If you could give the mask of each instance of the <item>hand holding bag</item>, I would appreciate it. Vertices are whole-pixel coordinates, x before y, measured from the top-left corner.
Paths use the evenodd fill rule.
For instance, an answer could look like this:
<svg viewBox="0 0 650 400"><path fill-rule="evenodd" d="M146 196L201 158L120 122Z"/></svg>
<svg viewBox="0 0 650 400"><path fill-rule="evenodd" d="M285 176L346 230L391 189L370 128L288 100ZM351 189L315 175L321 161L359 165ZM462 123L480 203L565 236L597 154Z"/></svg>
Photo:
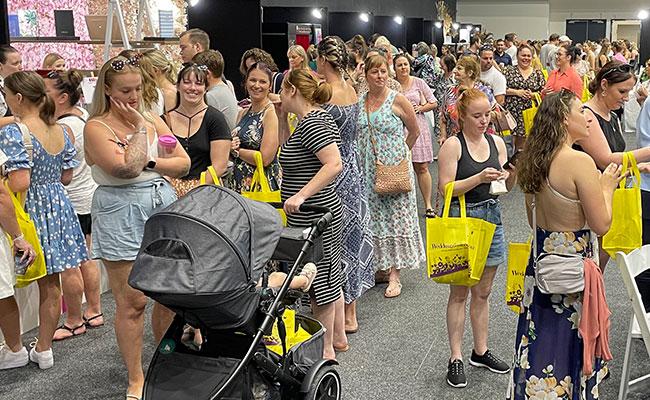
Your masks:
<svg viewBox="0 0 650 400"><path fill-rule="evenodd" d="M256 165L256 169L253 175L250 186L250 191L242 191L241 195L252 200L269 203L281 203L281 191L279 190L272 191L265 171L261 152L257 151L253 153ZM283 210L278 209L283 221L283 223L286 227L286 215Z"/></svg>
<svg viewBox="0 0 650 400"><path fill-rule="evenodd" d="M427 261L428 275L438 283L466 286L473 286L480 281L488 256L496 226L482 219L467 217L465 199L464 195L459 196L460 208L460 217L449 217L454 183L450 182L445 188L445 204L442 218L427 218L426 236L427 240Z"/></svg>
<svg viewBox="0 0 650 400"><path fill-rule="evenodd" d="M533 97L531 100L532 104L531 108L526 109L522 111L522 115L524 124L524 128L526 136L528 136L532 127L534 118L540 105L542 101L541 97L538 93L534 93Z"/></svg>
<svg viewBox="0 0 650 400"><path fill-rule="evenodd" d="M210 166L208 166L207 170L201 173L200 178L200 185L205 185L207 181L207 175L205 174L209 173L212 178L213 184L217 186L221 186L221 183L219 177L218 177L214 168L211 164Z"/></svg>
<svg viewBox="0 0 650 400"><path fill-rule="evenodd" d="M374 191L378 194L382 195L408 193L412 190L410 168L410 162L408 159L408 151L404 158L396 165L386 165L380 162L376 149L376 142L374 136L374 130L371 125L369 112L366 104L366 113L372 148L376 161Z"/></svg>
<svg viewBox="0 0 650 400"><path fill-rule="evenodd" d="M640 173L635 158L631 152L626 152L623 156L623 162L622 175L629 171L633 182L632 188L626 188L626 179L621 180L619 187L615 190L612 203L612 221L609 231L603 236L602 243L602 247L611 257L615 257L616 252L621 251L627 254L633 250L642 246L642 217L640 179Z"/></svg>

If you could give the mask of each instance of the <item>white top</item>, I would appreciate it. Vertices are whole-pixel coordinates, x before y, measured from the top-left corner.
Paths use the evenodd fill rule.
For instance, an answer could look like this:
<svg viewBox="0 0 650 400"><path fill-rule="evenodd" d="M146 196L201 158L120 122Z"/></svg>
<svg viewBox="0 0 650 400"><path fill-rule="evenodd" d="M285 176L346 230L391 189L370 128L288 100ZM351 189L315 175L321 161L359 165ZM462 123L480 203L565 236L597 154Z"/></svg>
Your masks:
<svg viewBox="0 0 650 400"><path fill-rule="evenodd" d="M87 111L79 107L74 107L82 113L81 118L74 116L69 116L59 119L58 122L66 125L71 129L74 136L74 146L77 153L74 158L79 161L79 165L73 169L73 177L71 182L66 188L66 190L76 213L82 215L91 214L91 208L92 198L97 185L92 177L91 169L85 161L84 150L84 142L83 131L89 115Z"/></svg>
<svg viewBox="0 0 650 400"><path fill-rule="evenodd" d="M556 53L552 50L556 50L557 48L554 43L549 42L542 46L540 50L540 54L539 57L542 64L545 69L550 70L551 66L551 61L550 56L551 52Z"/></svg>
<svg viewBox="0 0 650 400"><path fill-rule="evenodd" d="M233 93L228 86L223 81L208 90L205 96L207 104L215 108L223 113L225 117L229 127L231 130L235 127L238 113L239 113L239 109L235 95Z"/></svg>
<svg viewBox="0 0 650 400"><path fill-rule="evenodd" d="M5 116L6 113L8 108L3 94L0 91L0 117ZM0 85L3 89L4 91L4 79L1 75L0 78Z"/></svg>
<svg viewBox="0 0 650 400"><path fill-rule="evenodd" d="M149 110L148 111L155 115L159 116L164 114L165 112L165 108L164 97L163 93L160 88L156 88L156 92L158 93L158 99L155 105L152 105L151 109Z"/></svg>
<svg viewBox="0 0 650 400"><path fill-rule="evenodd" d="M517 47L513 44L512 46L507 49L506 50L505 52L510 55L510 56L512 60L512 65L516 65L515 66L518 64L517 55L516 57L517 51Z"/></svg>
<svg viewBox="0 0 650 400"><path fill-rule="evenodd" d="M491 67L488 71L481 71L481 81L487 84L492 88L494 96L502 95L506 95L506 79L504 75L495 67Z"/></svg>
<svg viewBox="0 0 650 400"><path fill-rule="evenodd" d="M158 172L151 170L145 170L135 178L129 179L124 179L113 176L107 173L96 164L91 166L92 177L98 185L109 186L121 186L150 181L162 177ZM158 137L156 132L154 142L148 145L148 158L158 158ZM94 121L103 125L113 134L116 141L120 140L115 133L112 128L103 122L95 119Z"/></svg>

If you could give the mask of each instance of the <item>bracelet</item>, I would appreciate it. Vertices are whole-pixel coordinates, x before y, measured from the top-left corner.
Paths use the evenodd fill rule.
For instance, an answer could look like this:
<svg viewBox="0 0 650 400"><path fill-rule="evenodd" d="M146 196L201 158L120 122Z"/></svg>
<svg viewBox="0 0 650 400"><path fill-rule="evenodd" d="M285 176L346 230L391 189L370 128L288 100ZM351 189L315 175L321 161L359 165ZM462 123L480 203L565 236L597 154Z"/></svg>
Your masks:
<svg viewBox="0 0 650 400"><path fill-rule="evenodd" d="M134 134L147 134L147 130L146 127L142 127L140 128L134 132L136 133Z"/></svg>
<svg viewBox="0 0 650 400"><path fill-rule="evenodd" d="M231 155L236 158L239 158L239 151L237 150L231 150Z"/></svg>

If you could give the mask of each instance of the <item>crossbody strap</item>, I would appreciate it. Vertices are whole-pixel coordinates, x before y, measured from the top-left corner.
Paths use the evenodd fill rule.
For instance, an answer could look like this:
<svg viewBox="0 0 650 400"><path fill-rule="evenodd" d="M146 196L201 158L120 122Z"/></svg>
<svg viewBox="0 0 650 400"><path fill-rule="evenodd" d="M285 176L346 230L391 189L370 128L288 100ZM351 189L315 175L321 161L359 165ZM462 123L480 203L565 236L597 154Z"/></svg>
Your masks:
<svg viewBox="0 0 650 400"><path fill-rule="evenodd" d="M531 205L532 207L532 213L533 235L533 241L532 245L533 249L533 262L536 262L537 256L537 228L536 207L536 196L537 195L533 194L533 200Z"/></svg>
<svg viewBox="0 0 650 400"><path fill-rule="evenodd" d="M29 159L30 163L33 161L33 145L30 132L28 127L24 124L19 122L15 122L19 128L21 132L23 143Z"/></svg>

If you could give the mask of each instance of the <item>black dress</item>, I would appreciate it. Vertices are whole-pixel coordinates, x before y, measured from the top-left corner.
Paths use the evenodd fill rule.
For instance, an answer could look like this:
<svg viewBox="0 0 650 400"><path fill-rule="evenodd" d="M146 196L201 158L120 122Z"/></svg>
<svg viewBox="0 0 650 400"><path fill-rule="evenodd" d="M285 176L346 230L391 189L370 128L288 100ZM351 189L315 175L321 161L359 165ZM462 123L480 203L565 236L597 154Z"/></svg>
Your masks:
<svg viewBox="0 0 650 400"><path fill-rule="evenodd" d="M339 144L340 138L338 128L332 116L325 111L315 110L305 115L296 128L294 132L281 149L279 159L282 169L281 197L283 202L296 194L316 175L323 165L315 154L319 151L330 144ZM341 235L341 227L342 205L332 182L316 194L305 201L304 205L313 205L327 207L332 211L334 217L330 226L323 235L324 258L316 264L318 271L312 287L312 293L317 305L324 305L334 302L339 298L343 285L343 275L340 267L342 240ZM302 212L286 216L288 225L294 227L306 227L311 226L313 220L319 217L319 214Z"/></svg>

